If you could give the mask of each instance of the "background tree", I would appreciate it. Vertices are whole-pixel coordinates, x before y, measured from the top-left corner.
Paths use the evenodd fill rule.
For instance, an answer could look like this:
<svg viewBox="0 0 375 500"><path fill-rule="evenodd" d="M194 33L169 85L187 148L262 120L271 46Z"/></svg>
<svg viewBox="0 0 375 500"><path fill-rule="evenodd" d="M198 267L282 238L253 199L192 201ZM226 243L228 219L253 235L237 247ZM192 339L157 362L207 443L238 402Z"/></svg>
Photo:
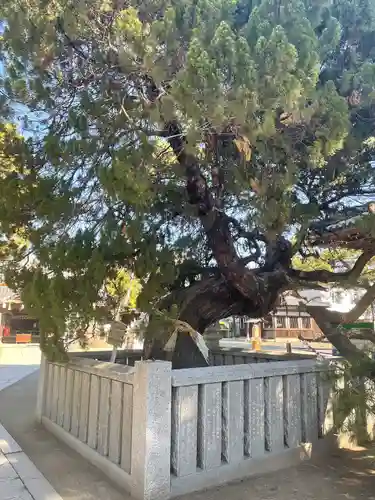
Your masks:
<svg viewBox="0 0 375 500"><path fill-rule="evenodd" d="M121 321L123 315L127 315L130 311L136 309L137 299L141 289L141 285L131 272L129 272L125 269L120 269L116 271L113 277L108 279L105 285L105 304L110 314L111 319Z"/></svg>
<svg viewBox="0 0 375 500"><path fill-rule="evenodd" d="M105 286L104 297L105 295L105 306L109 313L109 318L111 321L111 329L109 333L109 338L108 342L113 344L113 349L110 361L115 362L118 348L125 341L126 335L130 333L129 330L135 319L139 316L139 312L135 310L137 300L141 287L138 281L135 277L133 273L130 273L124 269L119 269L115 274L113 278L108 280ZM117 338L110 340L113 335L113 328L120 323L121 326L121 339Z"/></svg>
<svg viewBox="0 0 375 500"><path fill-rule="evenodd" d="M6 73L1 83L5 104L11 105L28 135L27 155L18 158L17 183L7 176L1 180L6 210L1 229L8 242L21 227L26 249L13 254L8 270L8 282L23 290L25 298L41 315L52 314L43 327L47 338L58 339L60 319L77 310L89 313L109 272L119 266L132 270L143 284L139 307L163 310L202 333L211 323L234 314L260 318L274 308L282 291L314 283L355 281L375 252L374 216L363 204L375 193L373 159L374 146L375 14L371 0L257 0L250 2L219 0L163 0L127 3L91 0L85 3L65 0L19 0L11 5L1 0L0 9L4 25L1 54ZM351 271L306 271L293 268L292 257L306 246L318 246L351 216L359 233L355 249L361 252ZM319 324L346 356L362 356L339 331L332 335L330 318ZM146 340L146 355L160 357L167 338L151 328ZM33 266L20 265L27 250L35 257ZM370 287L363 300L373 300L375 289ZM348 234L335 243L348 246ZM199 363L198 357L185 362Z"/></svg>

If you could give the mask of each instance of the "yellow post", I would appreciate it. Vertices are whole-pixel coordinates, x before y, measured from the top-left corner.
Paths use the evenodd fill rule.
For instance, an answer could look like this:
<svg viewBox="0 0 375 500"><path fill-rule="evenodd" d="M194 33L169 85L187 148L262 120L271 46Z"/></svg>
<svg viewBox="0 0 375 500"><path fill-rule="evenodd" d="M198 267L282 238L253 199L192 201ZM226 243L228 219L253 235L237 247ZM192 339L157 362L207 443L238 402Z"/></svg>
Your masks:
<svg viewBox="0 0 375 500"><path fill-rule="evenodd" d="M252 345L252 349L256 351L261 351L261 331L260 324L254 324L253 326Z"/></svg>
<svg viewBox="0 0 375 500"><path fill-rule="evenodd" d="M260 339L253 339L252 342L252 349L256 351L261 351L261 344Z"/></svg>

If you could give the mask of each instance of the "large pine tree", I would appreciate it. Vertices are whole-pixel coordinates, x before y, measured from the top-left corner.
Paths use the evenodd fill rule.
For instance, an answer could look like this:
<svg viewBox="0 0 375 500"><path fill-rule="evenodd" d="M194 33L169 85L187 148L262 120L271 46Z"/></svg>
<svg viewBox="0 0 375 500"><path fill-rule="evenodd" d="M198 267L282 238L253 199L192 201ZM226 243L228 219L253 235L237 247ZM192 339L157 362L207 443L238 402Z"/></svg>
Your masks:
<svg viewBox="0 0 375 500"><path fill-rule="evenodd" d="M0 222L9 283L23 290L25 300L41 319L45 346L55 346L70 315L88 318L109 274L119 267L131 269L143 284L139 308L163 311L162 317L178 318L200 332L215 321L234 314L261 317L274 308L282 291L304 285L356 280L375 253L375 215L367 212L366 203L375 192L375 171L371 163L375 146L375 3L367 0L152 0L141 1L0 0L3 29L1 52L4 69L1 98L5 118L21 123L27 140L15 138L15 131L4 125L0 171ZM334 243L331 237L348 217L356 231L356 247L361 253L351 272L306 271L292 267L292 256L308 247ZM360 355L323 311L311 311L328 320L319 322L331 340L350 357ZM170 332L154 326L145 341L148 355L159 356ZM354 247L347 233L335 239L336 245ZM369 286L365 301L373 300L375 289ZM32 260L26 266L25 259L30 253Z"/></svg>

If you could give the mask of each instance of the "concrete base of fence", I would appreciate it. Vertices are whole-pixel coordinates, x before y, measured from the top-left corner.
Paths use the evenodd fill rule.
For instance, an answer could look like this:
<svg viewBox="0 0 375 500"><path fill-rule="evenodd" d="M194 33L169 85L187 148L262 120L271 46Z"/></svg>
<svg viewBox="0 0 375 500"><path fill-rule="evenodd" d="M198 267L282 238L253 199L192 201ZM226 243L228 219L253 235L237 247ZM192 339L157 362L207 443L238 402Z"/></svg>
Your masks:
<svg viewBox="0 0 375 500"><path fill-rule="evenodd" d="M188 476L182 481L180 477L177 482L172 478L170 495L165 496L165 500L192 492L215 487L247 478L261 475L297 465L302 461L310 459L312 455L325 453L337 447L337 441L334 435L317 442L314 446L308 443L295 449L287 450L277 455L267 456L260 460L250 459L239 464L221 466L211 470L209 474L195 475L192 481L192 476ZM119 487L127 492L132 494L133 484L131 476L104 457L52 422L48 418L42 417L42 423L46 429L102 472Z"/></svg>
<svg viewBox="0 0 375 500"><path fill-rule="evenodd" d="M101 455L79 440L45 417L42 417L41 422L42 424L47 430L93 465L97 467L101 471L118 486L128 492L131 492L132 486L131 476L117 466L106 458Z"/></svg>
<svg viewBox="0 0 375 500"><path fill-rule="evenodd" d="M301 462L310 459L313 454L320 454L322 455L335 447L333 439L328 438L319 441L313 446L309 443L294 449L288 449L276 455L270 454L261 459L249 459L236 464L232 464L222 465L209 471L205 471L203 475L197 474L194 478L187 476L184 478L172 478L171 485L171 497L175 497L202 490L211 488L246 479L255 476L259 476L279 470L297 465Z"/></svg>
<svg viewBox="0 0 375 500"><path fill-rule="evenodd" d="M337 441L333 435L317 442L313 446L309 443L294 449L287 450L277 455L270 455L258 460L251 459L237 464L229 465L223 465L201 475L187 476L183 479L179 477L177 481L172 478L170 495L166 492L165 500L197 491L219 486L254 476L258 476L285 468L298 465L302 461L310 459L312 455L325 453L337 447ZM102 472L119 487L129 493L133 492L134 485L131 476L111 462L45 417L42 417L42 423L46 429Z"/></svg>

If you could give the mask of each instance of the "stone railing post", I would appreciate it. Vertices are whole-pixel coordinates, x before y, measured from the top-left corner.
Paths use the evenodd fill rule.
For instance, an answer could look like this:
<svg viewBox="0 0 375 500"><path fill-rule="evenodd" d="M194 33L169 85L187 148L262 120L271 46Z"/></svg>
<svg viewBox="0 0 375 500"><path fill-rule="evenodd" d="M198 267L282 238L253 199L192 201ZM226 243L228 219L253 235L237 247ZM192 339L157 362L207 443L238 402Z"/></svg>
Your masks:
<svg viewBox="0 0 375 500"><path fill-rule="evenodd" d="M45 357L42 352L41 357L39 376L38 385L37 395L36 412L36 418L39 423L41 423L44 410L45 400L46 394L47 376L46 372L47 362Z"/></svg>
<svg viewBox="0 0 375 500"><path fill-rule="evenodd" d="M171 418L171 382L172 368L171 363L160 361L141 361L135 363L132 430L131 464L132 496L138 500L167 500L170 495Z"/></svg>

